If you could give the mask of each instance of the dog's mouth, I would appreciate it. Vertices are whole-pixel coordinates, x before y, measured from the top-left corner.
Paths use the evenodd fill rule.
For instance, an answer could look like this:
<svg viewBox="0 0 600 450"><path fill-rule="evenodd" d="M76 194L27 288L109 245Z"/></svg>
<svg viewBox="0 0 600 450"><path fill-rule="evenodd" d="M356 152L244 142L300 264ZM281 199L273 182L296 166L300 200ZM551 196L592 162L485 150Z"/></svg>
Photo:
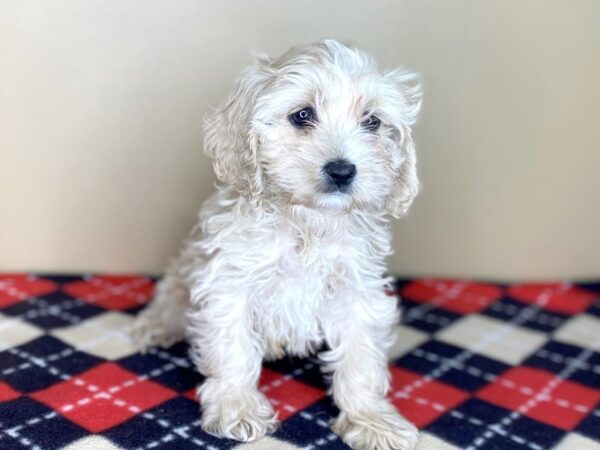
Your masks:
<svg viewBox="0 0 600 450"><path fill-rule="evenodd" d="M294 193L289 196L286 203L290 205L298 205L312 210L330 213L347 213L358 206L353 194L352 186L348 186L340 188L329 186L325 184L319 184L312 194L305 193L298 195L300 193Z"/></svg>
<svg viewBox="0 0 600 450"><path fill-rule="evenodd" d="M351 186L337 186L329 184L325 184L321 189L321 193L322 192L325 194L338 195L351 194L351 190L352 190Z"/></svg>
<svg viewBox="0 0 600 450"><path fill-rule="evenodd" d="M339 188L328 192L323 192L315 197L313 201L314 207L316 209L335 212L349 212L354 206L353 198L351 194L351 190L349 189L340 190Z"/></svg>

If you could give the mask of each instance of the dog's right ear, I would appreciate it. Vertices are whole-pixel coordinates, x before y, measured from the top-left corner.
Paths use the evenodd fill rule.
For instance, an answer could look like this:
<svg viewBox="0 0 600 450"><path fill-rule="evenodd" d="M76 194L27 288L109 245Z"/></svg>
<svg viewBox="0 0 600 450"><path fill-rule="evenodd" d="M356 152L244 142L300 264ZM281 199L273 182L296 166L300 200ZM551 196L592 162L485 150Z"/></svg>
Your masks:
<svg viewBox="0 0 600 450"><path fill-rule="evenodd" d="M419 182L417 174L415 146L412 137L411 127L415 122L421 107L422 92L417 75L403 71L398 70L385 73L385 79L391 82L391 87L385 92L388 103L395 113L391 114L395 118L393 125L395 129L394 137L398 151L402 154L403 161L397 172L395 183L391 193L386 202L386 208L389 214L396 218L402 217L408 210L419 190Z"/></svg>
<svg viewBox="0 0 600 450"><path fill-rule="evenodd" d="M269 67L270 59L266 56L261 55L256 57L254 65L244 70L235 82L226 102L216 109L205 121L205 134L204 143L205 153L213 159L213 166L217 179L224 184L234 186L239 193L252 199L258 198L262 192L263 186L263 174L257 159L257 151L259 144L259 136L253 128L254 107L257 99L268 80L272 72Z"/></svg>

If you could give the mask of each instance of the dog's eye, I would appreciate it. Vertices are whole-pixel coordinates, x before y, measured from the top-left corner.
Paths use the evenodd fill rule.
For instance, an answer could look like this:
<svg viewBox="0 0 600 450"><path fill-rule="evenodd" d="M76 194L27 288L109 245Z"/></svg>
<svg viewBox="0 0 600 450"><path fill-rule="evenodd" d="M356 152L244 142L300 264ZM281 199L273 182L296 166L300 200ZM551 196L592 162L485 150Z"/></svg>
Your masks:
<svg viewBox="0 0 600 450"><path fill-rule="evenodd" d="M315 115L314 110L310 107L306 107L292 114L288 117L291 123L295 126L299 128L303 128L309 126L313 124L315 119Z"/></svg>
<svg viewBox="0 0 600 450"><path fill-rule="evenodd" d="M380 123L380 119L375 116L371 115L361 122L361 126L365 129L372 132L376 131L379 127L381 122Z"/></svg>

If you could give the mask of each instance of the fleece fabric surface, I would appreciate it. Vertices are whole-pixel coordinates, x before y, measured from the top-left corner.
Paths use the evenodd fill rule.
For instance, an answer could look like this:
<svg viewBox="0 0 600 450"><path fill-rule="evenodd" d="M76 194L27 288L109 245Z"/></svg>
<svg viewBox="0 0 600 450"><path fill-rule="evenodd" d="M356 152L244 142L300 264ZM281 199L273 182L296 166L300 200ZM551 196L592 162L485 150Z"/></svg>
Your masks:
<svg viewBox="0 0 600 450"><path fill-rule="evenodd" d="M282 426L272 435L249 445L217 439L201 431L199 424L200 413L194 387L203 380L190 363L185 343L139 355L127 333L136 315L152 297L155 280L149 277L92 275L50 276L27 274L0 274L0 449L94 449L214 449L307 450L348 448L331 432L328 423L337 411L327 395L317 358L301 359L288 358L264 365L260 387L278 412ZM391 352L392 402L423 431L419 450L495 449L540 450L600 450L600 284L536 283L504 285L457 280L420 279L399 281L390 295L390 302L402 298L403 318L397 328L398 342Z"/></svg>

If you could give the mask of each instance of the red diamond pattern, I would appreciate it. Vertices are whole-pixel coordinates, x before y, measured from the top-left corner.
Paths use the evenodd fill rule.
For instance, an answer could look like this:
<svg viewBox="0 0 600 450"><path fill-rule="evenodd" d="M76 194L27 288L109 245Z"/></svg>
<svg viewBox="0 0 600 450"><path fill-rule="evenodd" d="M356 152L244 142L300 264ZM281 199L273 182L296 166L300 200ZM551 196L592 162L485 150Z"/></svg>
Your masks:
<svg viewBox="0 0 600 450"><path fill-rule="evenodd" d="M259 384L259 388L267 397L274 406L278 414L279 420L284 420L313 403L319 400L325 396L325 392L321 390L297 381L290 375L283 375L263 367Z"/></svg>
<svg viewBox="0 0 600 450"><path fill-rule="evenodd" d="M0 382L0 402L3 402L12 400L17 398L20 397L20 394L9 386L7 384Z"/></svg>
<svg viewBox="0 0 600 450"><path fill-rule="evenodd" d="M21 301L34 297L50 293L57 289L57 285L52 281L25 274L8 274L0 276L0 308L8 307Z"/></svg>
<svg viewBox="0 0 600 450"><path fill-rule="evenodd" d="M420 303L427 303L432 302L441 308L455 313L464 314L479 312L485 309L500 298L502 294L502 290L498 287L493 285L469 282L465 281L443 280L432 280L428 279L413 282L404 287L401 292L401 296Z"/></svg>
<svg viewBox="0 0 600 450"><path fill-rule="evenodd" d="M84 301L107 309L116 310L125 310L144 305L152 298L154 287L152 280L138 276L94 276L82 281L73 282L64 286L65 292Z"/></svg>
<svg viewBox="0 0 600 450"><path fill-rule="evenodd" d="M198 401L197 390L196 388L192 388L194 389L190 389L182 394L182 396L194 401Z"/></svg>
<svg viewBox="0 0 600 450"><path fill-rule="evenodd" d="M579 313L585 310L600 298L597 294L568 284L550 283L533 283L529 284L521 284L510 287L508 291L509 295L520 302L528 304L539 304L549 311L571 315Z"/></svg>
<svg viewBox="0 0 600 450"><path fill-rule="evenodd" d="M422 375L398 367L392 366L390 370L392 378L390 395L392 402L402 414L419 428L427 426L437 418L469 398L469 393L435 380L425 380Z"/></svg>
<svg viewBox="0 0 600 450"><path fill-rule="evenodd" d="M114 363L104 363L84 373L46 389L30 395L35 399L53 408L64 416L88 430L95 433L100 432L119 424L140 413L166 401L176 396L176 392L123 369Z"/></svg>
<svg viewBox="0 0 600 450"><path fill-rule="evenodd" d="M492 383L484 387L477 393L477 397L486 401L518 412L538 421L566 430L572 430L600 401L600 391L589 388L574 382L557 378L555 374L543 370L526 367L517 367L509 370ZM528 404L532 399L536 400Z"/></svg>

